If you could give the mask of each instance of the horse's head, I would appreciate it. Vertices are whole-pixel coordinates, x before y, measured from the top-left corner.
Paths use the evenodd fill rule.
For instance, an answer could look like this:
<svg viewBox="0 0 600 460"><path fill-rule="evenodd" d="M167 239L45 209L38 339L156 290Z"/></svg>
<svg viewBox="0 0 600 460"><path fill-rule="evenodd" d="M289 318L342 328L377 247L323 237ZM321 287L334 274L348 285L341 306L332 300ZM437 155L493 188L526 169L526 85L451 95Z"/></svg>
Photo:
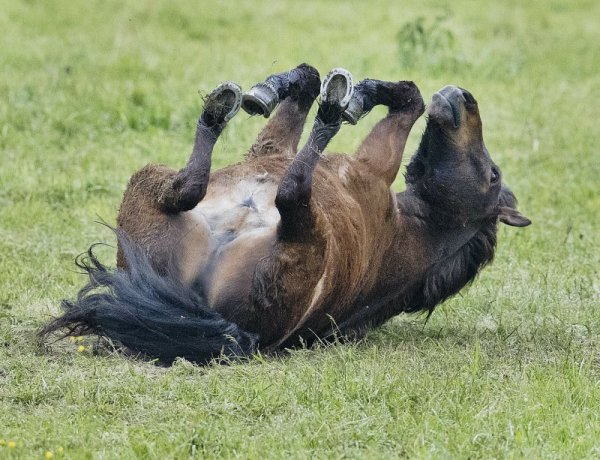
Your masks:
<svg viewBox="0 0 600 460"><path fill-rule="evenodd" d="M447 225L465 226L494 217L509 225L516 226L528 226L531 222L516 210L516 199L510 190L502 184L502 176L499 168L492 160L483 140L482 125L476 100L467 90L454 86L446 86L433 95L428 111L428 122L419 147L408 167L407 182L409 189L430 205Z"/></svg>

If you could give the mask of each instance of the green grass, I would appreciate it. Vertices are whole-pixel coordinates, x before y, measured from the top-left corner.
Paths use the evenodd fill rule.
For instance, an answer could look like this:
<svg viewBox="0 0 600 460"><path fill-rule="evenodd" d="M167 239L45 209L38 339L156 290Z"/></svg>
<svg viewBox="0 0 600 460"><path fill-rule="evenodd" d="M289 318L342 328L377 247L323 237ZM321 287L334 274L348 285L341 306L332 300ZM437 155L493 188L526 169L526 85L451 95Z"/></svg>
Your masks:
<svg viewBox="0 0 600 460"><path fill-rule="evenodd" d="M47 450L57 458L381 458L598 458L600 454L600 206L599 181L600 5L597 1L570 1L440 2L355 1L185 2L50 1L0 1L0 440L16 442L16 448L0 444L0 458L42 458ZM357 78L415 79L426 98L446 83L456 83L472 91L480 103L487 146L534 225L525 229L501 228L496 262L485 270L473 286L439 308L426 325L422 316L397 317L359 343L296 351L282 358L252 358L249 363L200 368L183 361L166 370L115 354L93 355L90 342L55 345L49 353L37 348L33 333L50 315L57 314L60 299L73 296L84 281L71 264L74 256L96 241L114 242L109 231L93 221L113 222L128 176L148 161L183 166L190 149L202 94L228 78L247 88L271 72L286 70L305 60L324 72L342 64ZM265 121L240 114L232 121L214 153L215 168L238 161ZM356 127L345 126L330 147L336 151L352 151L384 111L376 110ZM424 123L420 120L410 137L406 159L415 148ZM114 261L114 248L102 249L103 260Z"/></svg>

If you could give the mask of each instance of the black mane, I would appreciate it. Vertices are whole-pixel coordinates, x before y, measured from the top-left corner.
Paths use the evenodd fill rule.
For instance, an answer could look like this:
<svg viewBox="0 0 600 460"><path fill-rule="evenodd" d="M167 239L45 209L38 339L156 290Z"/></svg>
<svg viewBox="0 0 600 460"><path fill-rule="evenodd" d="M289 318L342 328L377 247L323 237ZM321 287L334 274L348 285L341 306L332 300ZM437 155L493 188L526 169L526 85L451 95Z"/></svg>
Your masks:
<svg viewBox="0 0 600 460"><path fill-rule="evenodd" d="M439 261L428 269L420 286L415 290L413 295L406 303L405 312L427 311L429 316L437 305L457 293L465 286L473 281L478 273L485 265L493 260L496 244L497 223L495 218L489 218L472 238L452 255Z"/></svg>
<svg viewBox="0 0 600 460"><path fill-rule="evenodd" d="M360 336L369 329L381 325L390 318L403 312L408 313L426 311L428 318L434 310L436 306L459 292L463 287L472 282L483 267L493 260L496 245L497 219L489 217L481 226L470 239L451 254L443 258L428 268L421 281L413 287L399 286L378 297L376 301L367 303L354 315L346 321L340 324L330 333L354 336Z"/></svg>

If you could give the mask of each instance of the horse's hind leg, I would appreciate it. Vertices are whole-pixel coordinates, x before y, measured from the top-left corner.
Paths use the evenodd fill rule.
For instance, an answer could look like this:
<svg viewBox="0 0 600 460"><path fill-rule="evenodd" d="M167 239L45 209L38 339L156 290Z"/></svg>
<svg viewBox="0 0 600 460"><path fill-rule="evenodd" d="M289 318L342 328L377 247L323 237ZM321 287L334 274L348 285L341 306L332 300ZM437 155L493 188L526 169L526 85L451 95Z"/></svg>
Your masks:
<svg viewBox="0 0 600 460"><path fill-rule="evenodd" d="M420 92L415 84L407 81L389 82L367 79L356 85L354 94L347 109L343 115L346 120L354 124L376 105L384 105L390 108L387 116L376 124L357 150L356 154L360 161L364 163L373 175L383 178L390 186L394 180L399 169L408 135L414 123L424 111L424 105Z"/></svg>
<svg viewBox="0 0 600 460"><path fill-rule="evenodd" d="M239 110L241 103L241 89L237 84L230 82L225 82L212 91L206 99L203 111L198 120L193 150L186 166L178 172L163 182L157 197L158 205L160 210L167 213L177 213L193 209L205 196L209 179L212 152L216 141L228 122Z"/></svg>
<svg viewBox="0 0 600 460"><path fill-rule="evenodd" d="M297 148L308 113L319 92L320 80L318 70L306 64L302 64L288 72L271 75L244 94L242 101L242 108L251 115L260 114L268 118L277 105L281 103L275 114L263 129L248 153L248 157L277 154L295 155Z"/></svg>
<svg viewBox="0 0 600 460"><path fill-rule="evenodd" d="M329 142L340 129L342 118L342 114L347 105L353 90L351 75L343 69L334 69L324 80L321 91L321 103L313 127L306 144L295 157L282 178L276 196L275 203L281 217L280 238L287 240L301 239L306 236L312 227L314 218L310 205L313 173L321 154Z"/></svg>
<svg viewBox="0 0 600 460"><path fill-rule="evenodd" d="M241 89L233 83L228 82L220 85L207 97L203 111L198 121L195 142L192 153L186 166L178 172L165 166L155 165L147 165L132 176L125 191L117 219L118 226L132 242L141 247L149 254L154 267L162 274L175 258L180 269L186 264L185 258L191 252L185 250L187 246L194 245L195 267L200 266L201 248L206 244L209 232L208 224L204 225L186 218L182 212L192 209L205 195L209 177L212 150L217 139L228 121L239 110L241 98ZM117 266L126 268L127 262L120 242L117 253Z"/></svg>

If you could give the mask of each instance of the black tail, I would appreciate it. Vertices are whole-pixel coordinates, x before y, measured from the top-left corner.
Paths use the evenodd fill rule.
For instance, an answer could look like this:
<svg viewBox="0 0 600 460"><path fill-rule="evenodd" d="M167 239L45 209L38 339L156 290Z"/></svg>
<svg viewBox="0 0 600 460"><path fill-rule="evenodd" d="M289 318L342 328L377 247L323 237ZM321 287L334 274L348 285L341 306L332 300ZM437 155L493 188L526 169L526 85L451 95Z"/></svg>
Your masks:
<svg viewBox="0 0 600 460"><path fill-rule="evenodd" d="M61 305L65 313L45 326L39 333L42 338L60 329L67 330L62 337L94 334L109 338L132 351L169 364L178 356L197 363L206 363L213 358L221 356L234 357L248 355L254 351L258 336L242 330L238 326L207 307L205 299L183 284L172 273L162 277L153 269L147 255L120 234L119 241L126 258L128 269L109 270L99 262L93 252L94 246L77 258L76 264L89 275L89 282L79 293L75 301L64 300Z"/></svg>

